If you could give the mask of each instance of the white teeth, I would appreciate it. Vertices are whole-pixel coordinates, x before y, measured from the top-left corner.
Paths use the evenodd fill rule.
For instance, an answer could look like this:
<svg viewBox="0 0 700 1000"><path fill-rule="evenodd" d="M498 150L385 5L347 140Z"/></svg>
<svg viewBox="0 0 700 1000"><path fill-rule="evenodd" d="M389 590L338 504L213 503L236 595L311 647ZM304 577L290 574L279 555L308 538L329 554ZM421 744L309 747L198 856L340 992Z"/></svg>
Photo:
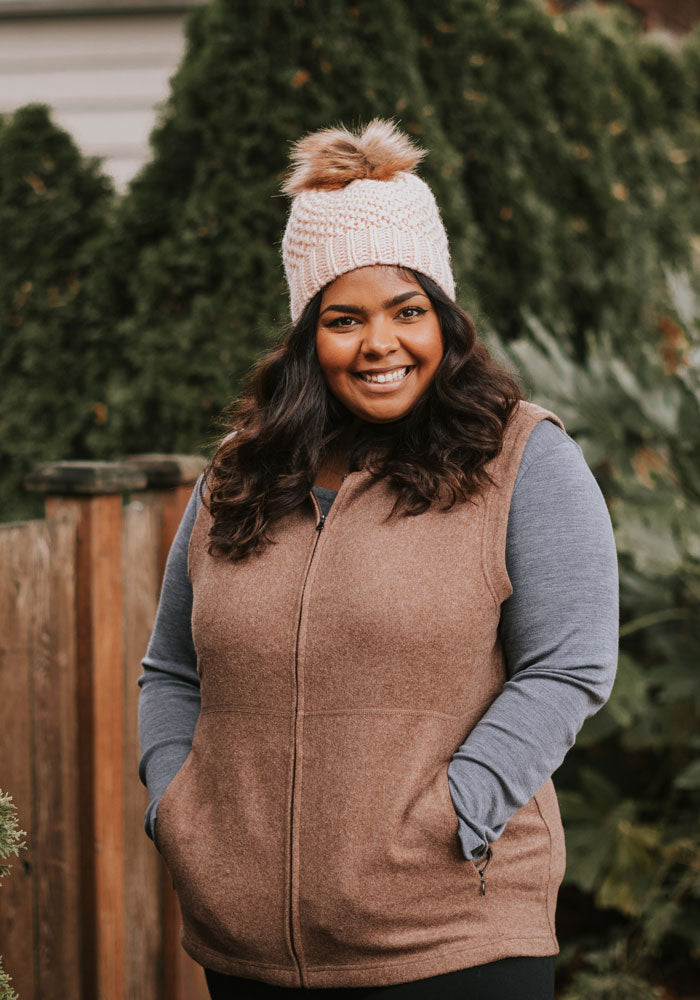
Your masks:
<svg viewBox="0 0 700 1000"><path fill-rule="evenodd" d="M409 370L408 366L395 371L378 375L360 374L360 378L366 381L379 383L400 381L405 377Z"/></svg>

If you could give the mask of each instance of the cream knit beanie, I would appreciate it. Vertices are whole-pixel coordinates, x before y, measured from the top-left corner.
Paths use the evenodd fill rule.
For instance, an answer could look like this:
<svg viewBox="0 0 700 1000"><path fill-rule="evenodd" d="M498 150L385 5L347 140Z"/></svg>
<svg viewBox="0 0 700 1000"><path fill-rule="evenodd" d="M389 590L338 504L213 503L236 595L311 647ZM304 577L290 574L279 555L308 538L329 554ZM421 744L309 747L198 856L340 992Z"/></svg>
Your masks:
<svg viewBox="0 0 700 1000"><path fill-rule="evenodd" d="M431 277L453 301L455 292L447 238L434 196L427 184L411 171L425 154L390 121L375 119L357 135L341 127L318 130L295 143L292 153L292 172L282 187L284 192L294 196L282 243L282 256L289 289L292 322L296 322L311 299L324 286L345 272L370 264L404 265Z"/></svg>

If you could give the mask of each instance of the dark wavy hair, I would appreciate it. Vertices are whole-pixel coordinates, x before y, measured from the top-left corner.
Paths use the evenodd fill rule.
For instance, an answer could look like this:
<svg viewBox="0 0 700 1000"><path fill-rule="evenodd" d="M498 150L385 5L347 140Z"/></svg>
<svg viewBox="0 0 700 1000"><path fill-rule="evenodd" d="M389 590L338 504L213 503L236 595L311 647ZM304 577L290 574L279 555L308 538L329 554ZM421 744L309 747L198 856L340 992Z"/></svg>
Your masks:
<svg viewBox="0 0 700 1000"><path fill-rule="evenodd" d="M208 553L237 561L272 541L266 531L272 523L307 502L318 472L356 418L328 389L316 352L316 333L323 289L307 305L297 323L287 327L274 347L249 370L242 393L224 412L222 423L228 432L205 469L199 494L212 515ZM375 480L385 476L397 496L389 517L418 515L442 499L447 510L457 502L470 501L493 481L484 466L500 452L507 422L523 397L515 377L495 363L485 345L478 340L472 318L446 295L433 280L419 272L401 266L397 270L414 278L434 305L443 336L443 356L427 390L404 417L383 424L360 420L347 457L350 472L365 467Z"/></svg>

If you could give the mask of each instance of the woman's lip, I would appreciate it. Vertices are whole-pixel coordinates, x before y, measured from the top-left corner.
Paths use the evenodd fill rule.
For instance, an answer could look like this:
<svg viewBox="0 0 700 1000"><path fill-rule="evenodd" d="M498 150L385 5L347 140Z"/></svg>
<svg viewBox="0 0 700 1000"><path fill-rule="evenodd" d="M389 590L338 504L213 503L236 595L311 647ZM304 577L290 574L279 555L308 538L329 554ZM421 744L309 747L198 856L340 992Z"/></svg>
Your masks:
<svg viewBox="0 0 700 1000"><path fill-rule="evenodd" d="M400 366L399 367L408 369L405 376L399 380L392 380L381 383L368 381L360 377L360 373L353 373L360 383L369 390L374 392L379 391L387 391L399 388L405 384L415 366ZM393 369L394 372L399 369ZM379 374L386 374L384 373L376 373Z"/></svg>
<svg viewBox="0 0 700 1000"><path fill-rule="evenodd" d="M403 364L405 365L397 365L384 369L368 369L354 372L353 374L359 375L368 374L372 374L377 375L390 373L402 369L415 367L412 365Z"/></svg>

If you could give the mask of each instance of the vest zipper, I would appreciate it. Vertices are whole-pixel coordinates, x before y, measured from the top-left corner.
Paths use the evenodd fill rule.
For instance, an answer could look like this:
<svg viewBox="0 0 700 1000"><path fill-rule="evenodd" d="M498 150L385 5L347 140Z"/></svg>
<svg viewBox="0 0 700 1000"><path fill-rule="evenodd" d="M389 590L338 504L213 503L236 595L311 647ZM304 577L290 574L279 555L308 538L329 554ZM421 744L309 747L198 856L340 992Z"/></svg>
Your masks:
<svg viewBox="0 0 700 1000"><path fill-rule="evenodd" d="M315 526L316 534L303 582L297 627L295 651L295 708L292 780L289 839L289 855L290 859L289 878L290 891L288 905L290 944L293 958L296 963L301 988L306 986L300 958L295 940L294 899L294 885L293 881L294 865L294 819L295 791L297 768L297 752L299 709L299 640L304 608L304 600L307 582L314 559L321 532L325 524L326 516L322 511L317 498L311 490L312 500L320 516L320 520Z"/></svg>
<svg viewBox="0 0 700 1000"><path fill-rule="evenodd" d="M486 895L486 887L484 875L490 863L492 855L491 847L489 845L485 855L486 861L482 868L479 868L477 862L482 860L482 857L473 861L474 864L481 881L481 894Z"/></svg>

